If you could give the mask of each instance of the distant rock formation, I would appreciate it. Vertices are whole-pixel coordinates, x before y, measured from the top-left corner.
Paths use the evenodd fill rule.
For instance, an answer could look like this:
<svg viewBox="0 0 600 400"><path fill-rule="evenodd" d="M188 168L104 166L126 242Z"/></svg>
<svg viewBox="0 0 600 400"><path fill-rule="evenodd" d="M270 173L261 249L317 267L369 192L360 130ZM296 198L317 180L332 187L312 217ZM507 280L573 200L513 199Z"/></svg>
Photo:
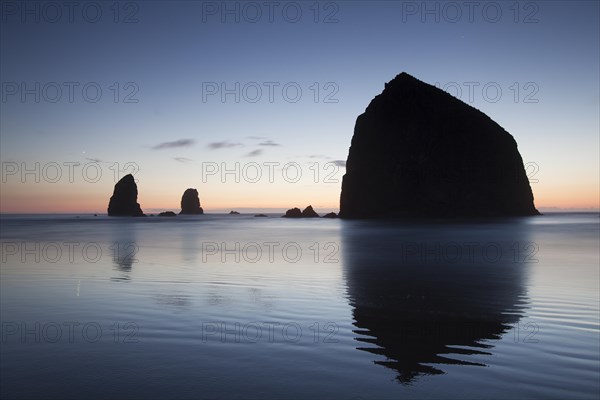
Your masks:
<svg viewBox="0 0 600 400"><path fill-rule="evenodd" d="M171 211L166 211L158 214L159 217L176 217L177 215L177 214Z"/></svg>
<svg viewBox="0 0 600 400"><path fill-rule="evenodd" d="M192 188L188 188L184 193L181 200L181 210L180 214L204 214L202 207L200 205L199 195L197 190Z"/></svg>
<svg viewBox="0 0 600 400"><path fill-rule="evenodd" d="M318 218L319 216L313 209L311 205L307 206L302 212L299 208L294 208L287 210L287 211L283 217L288 218Z"/></svg>
<svg viewBox="0 0 600 400"><path fill-rule="evenodd" d="M293 208L288 210L287 210L284 216L281 217L288 218L302 218L302 211L298 208Z"/></svg>
<svg viewBox="0 0 600 400"><path fill-rule="evenodd" d="M138 192L134 177L130 173L118 181L115 185L113 194L110 199L108 207L108 216L144 216L140 206L137 202L137 198Z"/></svg>
<svg viewBox="0 0 600 400"><path fill-rule="evenodd" d="M268 217L267 215L263 214L258 214L254 215L254 217Z"/></svg>
<svg viewBox="0 0 600 400"><path fill-rule="evenodd" d="M318 218L319 216L313 209L311 205L307 206L302 212L302 218Z"/></svg>
<svg viewBox="0 0 600 400"><path fill-rule="evenodd" d="M233 210L229 212L229 215L240 215L240 213L236 211L233 211Z"/></svg>
<svg viewBox="0 0 600 400"><path fill-rule="evenodd" d="M335 212L331 212L326 214L321 218L338 218L338 216Z"/></svg>
<svg viewBox="0 0 600 400"><path fill-rule="evenodd" d="M534 205L532 191L514 138L485 114L435 87L420 81L403 72L385 86L384 91L373 99L364 113L357 118L342 185L340 201L340 218L423 217L524 216L539 214Z"/></svg>

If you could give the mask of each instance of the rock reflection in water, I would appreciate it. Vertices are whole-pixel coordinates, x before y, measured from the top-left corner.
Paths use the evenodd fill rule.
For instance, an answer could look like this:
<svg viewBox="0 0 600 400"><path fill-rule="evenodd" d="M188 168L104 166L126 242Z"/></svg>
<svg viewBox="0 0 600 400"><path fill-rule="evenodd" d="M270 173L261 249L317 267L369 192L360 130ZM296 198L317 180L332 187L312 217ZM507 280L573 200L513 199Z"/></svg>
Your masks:
<svg viewBox="0 0 600 400"><path fill-rule="evenodd" d="M491 353L493 346L488 340L497 339L519 320L525 305L525 282L527 262L534 259L535 244L527 242L527 222L513 219L511 223L427 224L388 224L380 222L347 221L343 228L344 272L356 327L357 339L362 343L358 349L387 357L374 363L397 370L397 380L407 385L422 375L443 374L442 364L469 365L485 365L478 362L469 361L470 355Z"/></svg>
<svg viewBox="0 0 600 400"><path fill-rule="evenodd" d="M111 278L112 281L130 281L132 269L134 263L138 262L138 252L139 248L136 242L135 226L119 226L119 230L115 228L112 232L112 240L109 244L110 255L113 261L115 273Z"/></svg>

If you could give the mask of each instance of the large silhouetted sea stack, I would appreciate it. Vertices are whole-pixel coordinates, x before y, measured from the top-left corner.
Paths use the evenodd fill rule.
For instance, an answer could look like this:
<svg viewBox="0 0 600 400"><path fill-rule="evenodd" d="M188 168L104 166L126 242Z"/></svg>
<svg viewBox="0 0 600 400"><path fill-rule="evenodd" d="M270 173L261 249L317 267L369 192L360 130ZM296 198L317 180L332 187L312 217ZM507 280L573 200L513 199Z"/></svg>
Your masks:
<svg viewBox="0 0 600 400"><path fill-rule="evenodd" d="M420 81L404 72L385 85L384 91L373 99L364 113L357 118L342 185L340 204L340 218L417 217L523 216L539 214L534 206L531 188L514 138L485 114L459 100L442 90Z"/></svg>
<svg viewBox="0 0 600 400"><path fill-rule="evenodd" d="M109 201L108 212L108 216L144 216L140 206L137 202L137 198L138 192L134 177L130 173L121 179L115 185L113 194Z"/></svg>
<svg viewBox="0 0 600 400"><path fill-rule="evenodd" d="M188 188L184 193L181 200L181 210L180 214L203 214L203 210L200 204L199 196L197 190L192 188Z"/></svg>

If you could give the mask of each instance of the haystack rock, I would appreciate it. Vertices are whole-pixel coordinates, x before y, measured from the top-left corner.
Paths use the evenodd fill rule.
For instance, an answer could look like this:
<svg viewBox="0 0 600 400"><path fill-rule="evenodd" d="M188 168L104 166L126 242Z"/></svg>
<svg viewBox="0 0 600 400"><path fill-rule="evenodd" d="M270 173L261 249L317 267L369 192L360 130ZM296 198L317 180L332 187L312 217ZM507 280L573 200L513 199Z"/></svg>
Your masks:
<svg viewBox="0 0 600 400"><path fill-rule="evenodd" d="M420 81L406 73L402 73L385 85L384 91L373 99L364 113L357 118L343 180L340 202L340 217L345 218L525 216L539 214L534 205L532 191L514 138L500 126L483 113L438 88Z"/></svg>
<svg viewBox="0 0 600 400"><path fill-rule="evenodd" d="M130 174L125 176L115 184L113 195L110 199L108 207L108 216L144 216L140 206L137 202L137 198L138 192L134 177Z"/></svg>
<svg viewBox="0 0 600 400"><path fill-rule="evenodd" d="M180 214L203 214L203 210L200 204L199 196L197 190L192 188L188 188L184 193L181 200L181 210Z"/></svg>

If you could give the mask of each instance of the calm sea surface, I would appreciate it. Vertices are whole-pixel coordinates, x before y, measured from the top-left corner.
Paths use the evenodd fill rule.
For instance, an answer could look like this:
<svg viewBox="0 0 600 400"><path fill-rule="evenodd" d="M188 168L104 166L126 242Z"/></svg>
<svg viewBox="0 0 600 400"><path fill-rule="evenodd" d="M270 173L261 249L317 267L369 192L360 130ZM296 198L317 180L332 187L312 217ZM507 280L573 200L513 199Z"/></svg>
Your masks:
<svg viewBox="0 0 600 400"><path fill-rule="evenodd" d="M66 215L1 215L0 309L1 313L0 393L2 398L288 398L315 399L350 398L546 398L598 398L600 387L599 275L600 219L597 213L552 213L537 217L491 221L404 223L328 220L297 220L220 215L132 218L118 218Z"/></svg>

